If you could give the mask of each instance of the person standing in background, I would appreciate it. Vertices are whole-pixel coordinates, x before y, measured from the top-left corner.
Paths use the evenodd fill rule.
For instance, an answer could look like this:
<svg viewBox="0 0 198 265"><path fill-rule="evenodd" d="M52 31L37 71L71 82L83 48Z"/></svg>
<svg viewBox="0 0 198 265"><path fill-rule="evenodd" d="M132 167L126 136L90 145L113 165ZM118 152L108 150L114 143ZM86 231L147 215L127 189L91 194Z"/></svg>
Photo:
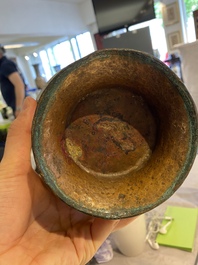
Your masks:
<svg viewBox="0 0 198 265"><path fill-rule="evenodd" d="M5 51L4 47L0 46L0 82L1 92L6 104L12 108L14 116L17 117L22 107L23 101L25 97L25 84L23 79L18 69L16 64L11 60L8 59L5 55Z"/></svg>

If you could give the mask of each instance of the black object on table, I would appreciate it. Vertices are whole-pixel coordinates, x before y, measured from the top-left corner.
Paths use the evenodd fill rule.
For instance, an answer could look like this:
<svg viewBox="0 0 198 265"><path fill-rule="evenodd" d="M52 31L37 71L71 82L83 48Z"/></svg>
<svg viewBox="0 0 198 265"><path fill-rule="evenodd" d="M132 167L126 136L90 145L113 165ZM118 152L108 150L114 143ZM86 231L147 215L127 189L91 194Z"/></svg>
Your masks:
<svg viewBox="0 0 198 265"><path fill-rule="evenodd" d="M0 143L0 161L1 161L4 153L5 143Z"/></svg>
<svg viewBox="0 0 198 265"><path fill-rule="evenodd" d="M183 83L182 70L181 65L181 61L180 57L176 56L175 54L171 54L169 59L167 59L163 62L167 63L171 70L172 69L182 81Z"/></svg>

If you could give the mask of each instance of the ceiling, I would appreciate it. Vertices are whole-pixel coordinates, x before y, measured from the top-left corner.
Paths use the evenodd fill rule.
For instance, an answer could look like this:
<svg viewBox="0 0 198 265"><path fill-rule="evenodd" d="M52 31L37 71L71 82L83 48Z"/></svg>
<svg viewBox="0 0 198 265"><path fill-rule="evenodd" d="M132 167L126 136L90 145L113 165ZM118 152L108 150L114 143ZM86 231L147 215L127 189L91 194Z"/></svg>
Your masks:
<svg viewBox="0 0 198 265"><path fill-rule="evenodd" d="M0 27L0 44L4 45L17 44L24 44L26 48L20 48L13 50L18 54L26 52L31 49L34 49L64 37L64 38L71 37L89 30L89 26L95 22L95 16L94 14L91 0L16 0L0 0L0 25L4 25Z"/></svg>

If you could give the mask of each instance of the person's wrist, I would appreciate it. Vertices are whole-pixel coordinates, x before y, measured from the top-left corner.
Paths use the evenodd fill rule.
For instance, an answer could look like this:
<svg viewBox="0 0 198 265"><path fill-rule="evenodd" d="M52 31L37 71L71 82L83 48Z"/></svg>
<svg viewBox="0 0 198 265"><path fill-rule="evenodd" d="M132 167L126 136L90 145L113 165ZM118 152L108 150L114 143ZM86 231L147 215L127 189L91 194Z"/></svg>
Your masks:
<svg viewBox="0 0 198 265"><path fill-rule="evenodd" d="M22 107L21 106L17 106L19 107L16 107L16 111L21 111Z"/></svg>

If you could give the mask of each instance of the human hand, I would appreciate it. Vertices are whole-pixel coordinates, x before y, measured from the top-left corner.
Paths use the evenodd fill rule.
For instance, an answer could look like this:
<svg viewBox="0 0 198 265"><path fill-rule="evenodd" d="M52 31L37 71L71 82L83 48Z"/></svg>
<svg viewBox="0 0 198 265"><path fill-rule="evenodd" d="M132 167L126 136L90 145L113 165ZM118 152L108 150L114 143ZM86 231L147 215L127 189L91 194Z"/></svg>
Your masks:
<svg viewBox="0 0 198 265"><path fill-rule="evenodd" d="M7 265L84 265L89 261L103 242L111 232L122 227L131 222L133 218L121 220L107 220L93 217L82 213L70 207L63 202L50 191L32 168L31 163L31 127L36 105L36 101L31 98L26 98L22 110L16 119L12 123L8 133L4 156L0 165L0 265Z"/></svg>
<svg viewBox="0 0 198 265"><path fill-rule="evenodd" d="M14 113L14 117L16 118L19 114L21 110L19 109L17 109Z"/></svg>

